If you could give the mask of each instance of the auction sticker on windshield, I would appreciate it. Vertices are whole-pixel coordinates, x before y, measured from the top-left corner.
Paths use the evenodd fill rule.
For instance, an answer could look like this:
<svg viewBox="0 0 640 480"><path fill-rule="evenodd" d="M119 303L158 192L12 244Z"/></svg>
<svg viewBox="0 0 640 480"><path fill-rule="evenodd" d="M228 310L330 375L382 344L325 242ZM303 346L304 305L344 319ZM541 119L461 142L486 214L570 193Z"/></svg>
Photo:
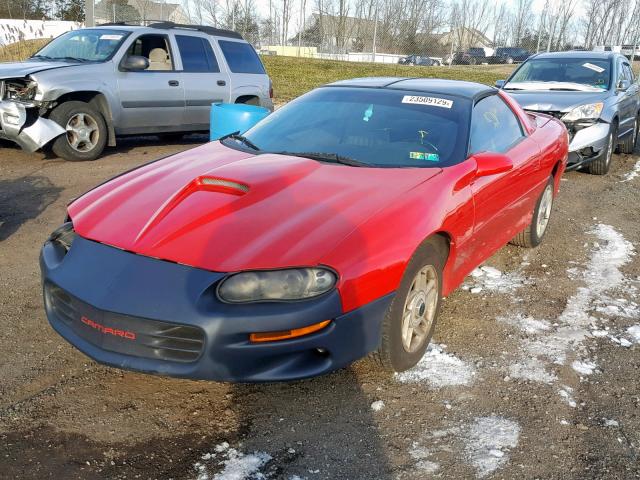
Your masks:
<svg viewBox="0 0 640 480"><path fill-rule="evenodd" d="M452 108L453 104L453 101L447 99L432 97L419 96L415 96L405 95L402 100L402 103L415 104L427 105L440 107L445 108Z"/></svg>
<svg viewBox="0 0 640 480"><path fill-rule="evenodd" d="M592 70L598 73L601 73L605 71L605 69L599 66L595 65L591 63L584 63L583 66L584 67Z"/></svg>
<svg viewBox="0 0 640 480"><path fill-rule="evenodd" d="M124 35L118 34L105 34L100 36L100 40L120 40L123 36Z"/></svg>

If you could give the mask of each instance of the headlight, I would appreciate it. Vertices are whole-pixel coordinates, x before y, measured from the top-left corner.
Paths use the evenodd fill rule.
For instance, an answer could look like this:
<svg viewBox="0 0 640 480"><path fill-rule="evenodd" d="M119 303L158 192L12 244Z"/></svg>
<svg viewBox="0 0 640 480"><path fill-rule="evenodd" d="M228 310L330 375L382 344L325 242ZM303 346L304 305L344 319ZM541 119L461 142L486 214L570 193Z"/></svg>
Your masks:
<svg viewBox="0 0 640 480"><path fill-rule="evenodd" d="M232 303L242 303L264 301L283 301L300 300L315 297L329 291L335 286L337 279L336 275L330 270L323 268L301 268L299 269L287 269L271 271L254 271L235 274L224 280L218 288L218 296L222 301Z"/></svg>
<svg viewBox="0 0 640 480"><path fill-rule="evenodd" d="M52 233L49 238L48 241L56 244L61 246L67 253L70 249L76 235L74 230L72 222L66 222Z"/></svg>
<svg viewBox="0 0 640 480"><path fill-rule="evenodd" d="M588 119L598 119L603 109L603 105L602 101L597 103L589 104L580 106L575 108L563 116L562 120L571 122L576 121Z"/></svg>

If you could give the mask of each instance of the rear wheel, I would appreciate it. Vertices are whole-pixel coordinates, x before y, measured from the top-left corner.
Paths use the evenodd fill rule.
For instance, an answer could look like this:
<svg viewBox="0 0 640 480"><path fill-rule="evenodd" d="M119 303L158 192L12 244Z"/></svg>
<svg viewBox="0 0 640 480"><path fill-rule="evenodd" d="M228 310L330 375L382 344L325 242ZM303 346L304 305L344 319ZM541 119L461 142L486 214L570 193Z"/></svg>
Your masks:
<svg viewBox="0 0 640 480"><path fill-rule="evenodd" d="M446 246L443 240L434 239L426 242L417 250L410 261L394 298L385 316L382 331L381 346L375 355L386 370L398 372L406 370L416 365L423 356L432 337L440 308L442 287L442 273L446 256Z"/></svg>
<svg viewBox="0 0 640 480"><path fill-rule="evenodd" d="M613 153L616 146L617 138L617 130L615 125L612 125L604 149L604 153L602 154L596 159L587 164L587 170L590 174L599 175L605 175L609 171Z"/></svg>
<svg viewBox="0 0 640 480"><path fill-rule="evenodd" d="M547 230L552 211L553 201L553 185L554 187L553 177L550 177L545 187L536 204L533 214L531 222L526 228L515 236L511 241L512 244L527 248L532 248L538 246L541 242Z"/></svg>
<svg viewBox="0 0 640 480"><path fill-rule="evenodd" d="M57 156L70 161L89 161L98 158L106 146L107 140L107 128L106 123L102 115L87 103L78 101L69 101L57 106L51 113L49 118L65 128L66 134L61 135L53 141L52 150Z"/></svg>
<svg viewBox="0 0 640 480"><path fill-rule="evenodd" d="M620 149L622 153L629 154L633 153L635 146L637 142L638 126L638 116L634 120L632 133L628 135L623 142Z"/></svg>

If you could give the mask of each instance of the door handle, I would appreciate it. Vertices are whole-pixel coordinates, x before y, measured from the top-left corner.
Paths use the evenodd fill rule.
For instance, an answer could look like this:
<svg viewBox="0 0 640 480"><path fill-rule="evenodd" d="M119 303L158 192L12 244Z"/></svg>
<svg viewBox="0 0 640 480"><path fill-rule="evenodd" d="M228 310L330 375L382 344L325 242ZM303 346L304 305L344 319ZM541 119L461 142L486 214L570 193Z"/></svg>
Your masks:
<svg viewBox="0 0 640 480"><path fill-rule="evenodd" d="M218 80L217 83L218 86L224 86L226 85L226 81L222 80Z"/></svg>
<svg viewBox="0 0 640 480"><path fill-rule="evenodd" d="M168 83L169 86L179 86L179 81L175 80L169 80Z"/></svg>

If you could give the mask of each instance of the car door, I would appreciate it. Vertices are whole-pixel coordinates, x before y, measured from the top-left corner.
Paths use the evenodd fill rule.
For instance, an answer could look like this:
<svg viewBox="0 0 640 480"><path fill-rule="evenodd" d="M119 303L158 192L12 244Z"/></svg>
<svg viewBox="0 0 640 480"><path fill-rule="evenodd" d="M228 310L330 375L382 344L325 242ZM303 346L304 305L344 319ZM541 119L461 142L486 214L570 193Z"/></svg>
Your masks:
<svg viewBox="0 0 640 480"><path fill-rule="evenodd" d="M186 107L185 114L185 123L193 129L209 128L211 103L230 102L230 81L228 73L221 70L217 57L213 50L209 36L201 36L176 34L175 38L182 64L182 75L185 92Z"/></svg>
<svg viewBox="0 0 640 480"><path fill-rule="evenodd" d="M122 68L122 62L119 62L117 77L118 90L122 109L121 119L116 127L117 132L125 134L158 132L174 130L183 123L185 105L184 90L181 80L181 75L175 68L175 55L168 34L142 34L132 38L121 60L130 55L143 56L149 60L149 68L141 71L127 71Z"/></svg>
<svg viewBox="0 0 640 480"><path fill-rule="evenodd" d="M623 136L631 133L637 113L637 104L638 86L634 81L632 69L626 60L619 58L617 71L618 77L616 84L617 94L619 97L619 110L620 118L618 135ZM628 82L628 87L624 89L618 88L621 81Z"/></svg>
<svg viewBox="0 0 640 480"><path fill-rule="evenodd" d="M545 181L540 170L539 157L540 150L538 144L528 136L518 117L499 95L495 94L479 100L474 107L472 114L469 151L470 155L483 152L503 153L510 158L514 167L508 172L476 178L472 184L476 216L474 231L476 247L480 258L485 259L515 236L527 224L541 190L540 185Z"/></svg>

